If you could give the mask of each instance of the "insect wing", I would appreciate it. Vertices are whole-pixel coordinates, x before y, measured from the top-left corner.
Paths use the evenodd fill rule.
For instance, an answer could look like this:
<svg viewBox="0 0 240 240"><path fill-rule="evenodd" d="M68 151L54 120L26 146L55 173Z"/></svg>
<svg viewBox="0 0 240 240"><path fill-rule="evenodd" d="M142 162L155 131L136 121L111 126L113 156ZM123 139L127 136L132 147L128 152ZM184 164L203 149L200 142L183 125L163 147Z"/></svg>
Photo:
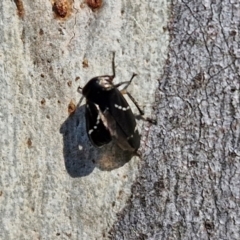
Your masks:
<svg viewBox="0 0 240 240"><path fill-rule="evenodd" d="M127 150L134 151L138 149L140 145L140 137L139 133L137 129L136 121L133 113L130 107L127 102L123 96L117 88L115 88L108 102L112 105L109 109L109 110L114 119L115 119L117 127L117 132L119 140L119 145Z"/></svg>
<svg viewBox="0 0 240 240"><path fill-rule="evenodd" d="M94 146L100 147L105 144L109 143L112 139L110 133L106 128L103 123L100 117L99 111L96 106L92 102L88 101L86 103L85 117L86 119L86 124L87 132L89 139Z"/></svg>

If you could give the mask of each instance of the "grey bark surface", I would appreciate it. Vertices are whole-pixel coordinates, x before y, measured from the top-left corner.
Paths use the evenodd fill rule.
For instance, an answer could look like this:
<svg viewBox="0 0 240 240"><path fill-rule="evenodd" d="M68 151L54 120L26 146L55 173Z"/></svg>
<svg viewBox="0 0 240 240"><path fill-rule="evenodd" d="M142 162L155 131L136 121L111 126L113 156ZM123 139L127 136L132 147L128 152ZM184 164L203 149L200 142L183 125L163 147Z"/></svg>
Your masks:
<svg viewBox="0 0 240 240"><path fill-rule="evenodd" d="M0 213L0 239L193 239L240 239L240 127L239 58L240 6L238 1L113 1L104 1L100 10L92 11L83 1L57 0L69 7L66 18L61 19L53 13L53 1L14 0L0 2L0 60L1 114ZM141 121L137 122L142 135L141 158L131 156L119 150L114 144L98 149L92 147L86 135L83 104L73 114L68 116L67 107L71 100L77 104L80 98L77 88L84 85L92 77L112 73L111 66L112 51L116 51L116 82L127 81L135 71L138 75L129 90L149 117L157 117L157 126Z"/></svg>
<svg viewBox="0 0 240 240"><path fill-rule="evenodd" d="M101 239L108 238L108 232L117 219L116 215L124 206L131 193L131 187L138 175L142 161L136 157L132 158L118 149L114 144L98 149L91 146L86 133L84 114L84 100L72 115L68 116L68 103L73 102L78 103L81 96L77 91L79 86L83 87L90 78L111 73L112 51L116 51L116 83L129 80L133 72L138 74L129 90L149 117L153 112L151 108L159 74L163 72L163 68L167 53L169 35L162 29L167 26L168 6L166 1L145 2L104 0L101 9L93 11L82 1L61 0L51 1L13 0L15 1L0 1L0 57L1 119L0 123L1 135L0 190L0 239ZM139 121L139 129L144 132L143 122ZM131 102L132 109L138 113Z"/></svg>
<svg viewBox="0 0 240 240"><path fill-rule="evenodd" d="M118 216L119 218L110 232L113 239L240 239L240 115L239 40L240 6L238 1L172 1L172 18L168 26L171 36L168 59L164 73L159 82L159 86L156 92L157 99L156 103L158 125L150 128L145 150L143 164L138 177L132 188L132 194L128 204Z"/></svg>

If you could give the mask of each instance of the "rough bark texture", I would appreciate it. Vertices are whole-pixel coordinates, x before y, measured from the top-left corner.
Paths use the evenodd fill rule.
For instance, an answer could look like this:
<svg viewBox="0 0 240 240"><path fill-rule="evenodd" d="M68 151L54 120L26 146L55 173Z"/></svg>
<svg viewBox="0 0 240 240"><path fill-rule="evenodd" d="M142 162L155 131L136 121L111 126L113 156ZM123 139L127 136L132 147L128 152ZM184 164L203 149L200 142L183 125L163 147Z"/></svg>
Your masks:
<svg viewBox="0 0 240 240"><path fill-rule="evenodd" d="M79 107L70 117L67 111L70 101L72 106L69 110L74 111L73 102L77 103L81 97L77 90L78 86L83 86L92 77L112 73L111 65L112 51L116 51L116 82L129 80L134 71L138 74L129 90L146 112L146 116L150 117L159 75L163 75L163 68L167 53L169 36L166 30L168 11L166 1L102 1L93 1L49 0L16 0L12 1L0 1L0 56L1 120L0 124L1 136L0 190L0 239L97 239L108 238L107 234L116 220L116 214L121 211L130 195L132 185L138 175L141 162L139 158L132 158L112 145L97 150L91 146L86 135L84 112L84 106ZM144 134L143 124L140 120L139 127Z"/></svg>
<svg viewBox="0 0 240 240"><path fill-rule="evenodd" d="M158 125L150 127L149 138L146 144L144 159L141 171L132 188L132 195L127 206L118 214L119 218L110 232L113 239L240 239L240 140L239 45L240 24L239 19L240 8L239 1L172 1L172 20L169 24L169 30L171 37L169 54L164 73L159 82L159 87L157 91L157 107Z"/></svg>
<svg viewBox="0 0 240 240"><path fill-rule="evenodd" d="M240 6L238 1L141 1L130 0L117 1L109 0L93 10L81 1L61 0L16 0L12 1L0 1L0 67L1 109L0 218L0 239L186 239L240 239L240 93L239 62ZM133 71L138 73L138 78L129 89L149 117L156 111L157 126L140 121L139 126L142 132L142 159L132 158L112 145L102 149L94 149L87 139L84 118L84 106L78 107L73 115L67 116L67 106L73 100L76 104L81 96L76 92L79 85L83 86L91 77L111 73L111 51L116 51L117 81L129 80Z"/></svg>

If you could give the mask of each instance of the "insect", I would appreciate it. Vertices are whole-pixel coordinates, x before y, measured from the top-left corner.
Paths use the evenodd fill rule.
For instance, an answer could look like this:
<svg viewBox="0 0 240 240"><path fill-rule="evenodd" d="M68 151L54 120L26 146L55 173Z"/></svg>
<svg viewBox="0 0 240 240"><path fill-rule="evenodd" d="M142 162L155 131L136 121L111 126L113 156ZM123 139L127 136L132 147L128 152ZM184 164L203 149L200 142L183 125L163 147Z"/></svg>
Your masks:
<svg viewBox="0 0 240 240"><path fill-rule="evenodd" d="M108 143L112 140L116 142L119 147L125 151L136 153L140 145L140 136L137 127L135 117L129 105L123 96L122 92L128 94L128 95L137 107L141 115L143 115L143 111L139 107L134 99L126 90L132 81L136 74L133 74L131 80L114 85L113 81L115 77L115 62L114 64L115 53L113 53L112 66L113 75L105 75L92 78L82 89L82 93L86 100L86 108L85 113L87 133L92 144L97 147L100 147ZM123 84L127 84L122 91L117 88Z"/></svg>

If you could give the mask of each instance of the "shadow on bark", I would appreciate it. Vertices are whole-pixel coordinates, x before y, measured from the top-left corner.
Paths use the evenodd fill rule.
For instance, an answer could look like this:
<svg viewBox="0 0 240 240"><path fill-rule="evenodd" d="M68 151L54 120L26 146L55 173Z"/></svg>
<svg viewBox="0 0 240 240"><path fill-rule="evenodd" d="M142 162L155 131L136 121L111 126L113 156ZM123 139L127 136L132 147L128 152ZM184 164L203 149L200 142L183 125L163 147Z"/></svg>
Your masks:
<svg viewBox="0 0 240 240"><path fill-rule="evenodd" d="M75 112L68 117L61 126L60 132L63 136L63 151L65 166L68 173L72 178L79 177L83 177L89 175L94 169L96 167L104 171L110 171L117 168L121 167L131 159L132 153L127 152L122 150L113 142L110 143L100 148L93 147L90 142L87 135L85 123L85 106L80 106L82 107L77 108Z"/></svg>

